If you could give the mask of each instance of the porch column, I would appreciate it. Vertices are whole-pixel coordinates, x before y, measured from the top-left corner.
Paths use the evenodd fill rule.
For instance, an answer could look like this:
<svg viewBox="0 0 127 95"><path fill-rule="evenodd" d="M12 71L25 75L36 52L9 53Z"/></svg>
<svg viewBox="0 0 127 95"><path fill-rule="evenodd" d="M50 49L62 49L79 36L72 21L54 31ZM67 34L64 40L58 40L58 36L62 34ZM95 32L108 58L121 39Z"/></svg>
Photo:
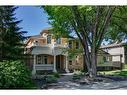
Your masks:
<svg viewBox="0 0 127 95"><path fill-rule="evenodd" d="M122 54L120 54L120 69L122 70L123 69L122 60Z"/></svg>
<svg viewBox="0 0 127 95"><path fill-rule="evenodd" d="M54 55L54 67L53 72L57 72L56 67L56 55Z"/></svg>
<svg viewBox="0 0 127 95"><path fill-rule="evenodd" d="M66 54L66 58L65 69L66 72L69 73L68 64L68 56Z"/></svg>
<svg viewBox="0 0 127 95"><path fill-rule="evenodd" d="M36 61L36 55L34 55L34 62L33 66L32 75L35 75L36 73L36 67L35 69Z"/></svg>

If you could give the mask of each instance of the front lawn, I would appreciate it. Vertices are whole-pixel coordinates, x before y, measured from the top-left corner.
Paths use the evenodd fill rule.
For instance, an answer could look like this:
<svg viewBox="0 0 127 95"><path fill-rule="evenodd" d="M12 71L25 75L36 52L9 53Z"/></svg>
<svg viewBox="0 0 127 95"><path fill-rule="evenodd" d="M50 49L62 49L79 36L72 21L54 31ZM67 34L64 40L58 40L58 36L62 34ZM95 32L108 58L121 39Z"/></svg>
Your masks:
<svg viewBox="0 0 127 95"><path fill-rule="evenodd" d="M124 69L120 70L107 71L99 71L100 74L108 75L121 76L127 76L127 64L126 66L125 64Z"/></svg>

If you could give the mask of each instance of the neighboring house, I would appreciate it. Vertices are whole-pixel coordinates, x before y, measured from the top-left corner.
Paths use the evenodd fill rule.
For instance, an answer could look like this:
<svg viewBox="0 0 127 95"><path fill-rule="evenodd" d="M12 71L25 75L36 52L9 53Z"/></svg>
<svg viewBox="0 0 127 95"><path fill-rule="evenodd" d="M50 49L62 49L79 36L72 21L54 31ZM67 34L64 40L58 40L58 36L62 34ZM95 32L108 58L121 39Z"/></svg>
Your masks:
<svg viewBox="0 0 127 95"><path fill-rule="evenodd" d="M101 68L101 70L105 68L111 70L109 69L122 69L125 63L126 65L127 61L127 51L126 44L124 43L118 43L120 44L115 43L113 44L103 46L102 45L100 49L104 51L105 51L105 55L106 53L108 54L104 56L104 55L100 55L101 57L100 56L101 60L99 62L98 67L105 67L103 68Z"/></svg>
<svg viewBox="0 0 127 95"><path fill-rule="evenodd" d="M119 61L123 63L127 63L127 51L126 44L124 43L118 43L120 44L115 43L113 44L102 46L101 45L101 49L108 53L112 56L112 61L114 62L118 62Z"/></svg>
<svg viewBox="0 0 127 95"><path fill-rule="evenodd" d="M63 52L64 50L65 49L69 47L70 48L79 48L80 46L78 41L76 41L72 38L66 39L68 38L62 37L60 37L56 39L53 35L51 30L47 29L45 29L38 35L32 36L25 42L26 44L25 50L25 54L29 54L33 56L26 62L30 63L30 64L32 68L32 74L36 74L36 71L43 70L49 70L55 72L60 71L64 71L69 72L71 70L82 69L83 67L83 60L82 56L77 56L76 59L72 60L68 58L68 54L67 52Z"/></svg>

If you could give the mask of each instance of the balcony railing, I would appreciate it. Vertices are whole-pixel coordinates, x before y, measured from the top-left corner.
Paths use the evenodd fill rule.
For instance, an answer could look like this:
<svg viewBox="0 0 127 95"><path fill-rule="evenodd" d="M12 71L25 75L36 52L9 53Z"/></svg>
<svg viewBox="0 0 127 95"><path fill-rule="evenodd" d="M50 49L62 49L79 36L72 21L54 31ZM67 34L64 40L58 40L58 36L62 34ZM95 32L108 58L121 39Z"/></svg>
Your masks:
<svg viewBox="0 0 127 95"><path fill-rule="evenodd" d="M123 64L119 61L113 61L115 62L111 61L110 62L106 62L102 64L97 64L98 67L121 67L121 64Z"/></svg>

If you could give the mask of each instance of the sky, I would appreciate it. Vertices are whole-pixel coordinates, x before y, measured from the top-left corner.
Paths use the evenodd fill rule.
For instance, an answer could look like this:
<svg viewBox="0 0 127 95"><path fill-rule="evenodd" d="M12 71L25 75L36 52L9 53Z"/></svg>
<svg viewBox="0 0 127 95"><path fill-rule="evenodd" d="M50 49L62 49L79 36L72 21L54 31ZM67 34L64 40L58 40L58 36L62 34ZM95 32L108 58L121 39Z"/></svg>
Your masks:
<svg viewBox="0 0 127 95"><path fill-rule="evenodd" d="M16 15L15 15L18 20L24 20L18 25L23 28L23 31L27 31L28 33L24 35L27 36L38 35L43 29L51 27L48 23L48 19L47 14L43 11L45 10L38 8L40 7L32 6L18 6L19 8L15 11Z"/></svg>

